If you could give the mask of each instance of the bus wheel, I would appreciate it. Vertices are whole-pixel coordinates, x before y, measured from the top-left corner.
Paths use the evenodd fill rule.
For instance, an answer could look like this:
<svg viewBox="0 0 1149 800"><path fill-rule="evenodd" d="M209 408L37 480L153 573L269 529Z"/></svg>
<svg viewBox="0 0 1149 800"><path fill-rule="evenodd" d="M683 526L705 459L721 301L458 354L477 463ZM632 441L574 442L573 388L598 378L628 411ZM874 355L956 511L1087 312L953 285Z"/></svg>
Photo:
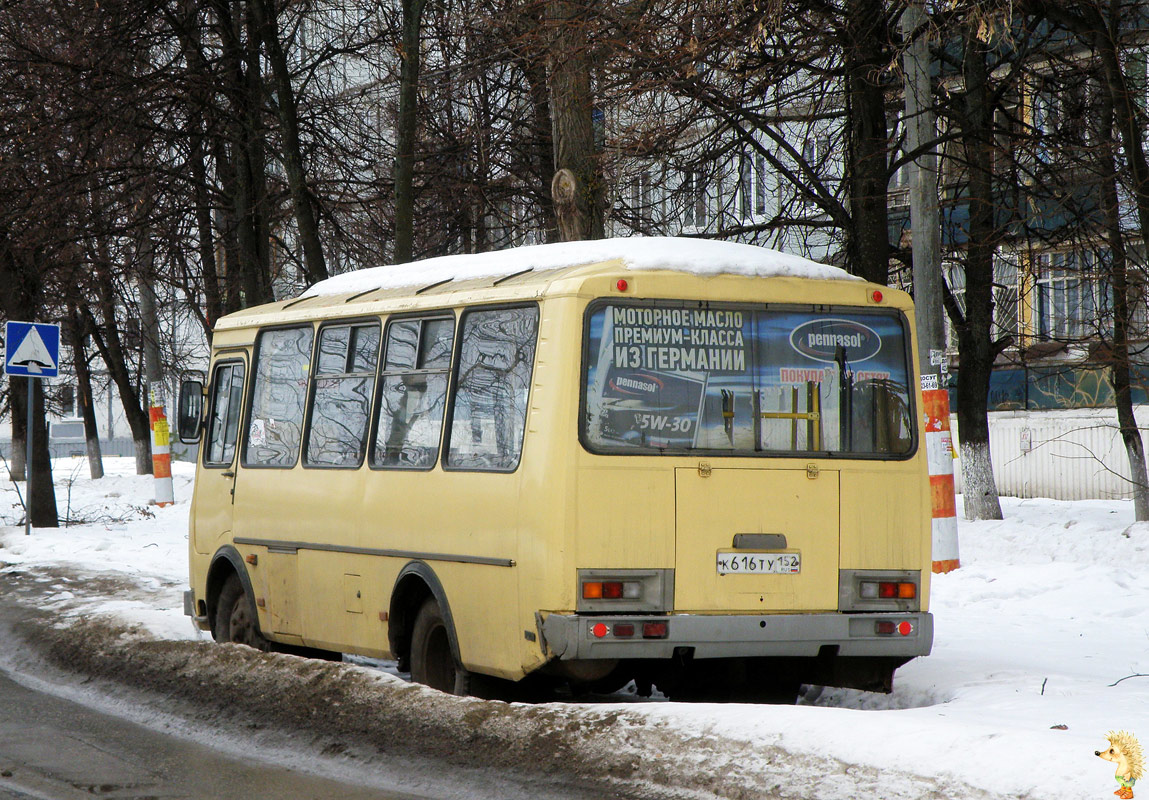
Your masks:
<svg viewBox="0 0 1149 800"><path fill-rule="evenodd" d="M271 649L270 642L260 633L255 609L251 600L246 594L237 576L231 574L225 582L218 599L216 607L216 615L212 629L215 641L239 643L266 652Z"/></svg>
<svg viewBox="0 0 1149 800"><path fill-rule="evenodd" d="M467 694L469 673L457 664L451 648L448 630L437 602L433 599L428 599L419 610L414 623L411 640L411 679L446 693Z"/></svg>

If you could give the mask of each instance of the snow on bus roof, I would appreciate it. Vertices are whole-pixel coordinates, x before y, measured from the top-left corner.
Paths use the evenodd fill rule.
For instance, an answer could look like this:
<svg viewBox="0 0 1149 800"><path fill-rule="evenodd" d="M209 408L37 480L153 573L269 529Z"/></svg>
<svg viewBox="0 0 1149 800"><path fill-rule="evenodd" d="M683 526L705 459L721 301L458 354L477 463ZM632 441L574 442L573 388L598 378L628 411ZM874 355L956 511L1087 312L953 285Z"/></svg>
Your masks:
<svg viewBox="0 0 1149 800"><path fill-rule="evenodd" d="M405 264L375 267L338 275L313 285L301 296L308 297L369 292L373 290L425 285L451 280L463 280L510 275L524 271L554 269L620 259L629 270L675 270L706 276L728 274L758 277L802 277L826 280L858 280L842 269L776 250L752 245L688 238L635 236L631 237L529 246L476 254L443 256Z"/></svg>

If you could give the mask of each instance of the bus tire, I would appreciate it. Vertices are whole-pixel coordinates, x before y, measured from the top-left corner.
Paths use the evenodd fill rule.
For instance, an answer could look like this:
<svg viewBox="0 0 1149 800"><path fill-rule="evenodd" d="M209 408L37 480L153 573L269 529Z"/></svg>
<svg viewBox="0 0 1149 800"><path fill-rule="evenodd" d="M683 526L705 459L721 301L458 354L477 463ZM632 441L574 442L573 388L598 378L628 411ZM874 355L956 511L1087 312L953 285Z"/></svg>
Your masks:
<svg viewBox="0 0 1149 800"><path fill-rule="evenodd" d="M416 616L411 635L411 676L413 681L450 694L468 694L470 687L469 674L458 662L451 646L450 634L439 606L434 598L428 598L423 604Z"/></svg>
<svg viewBox="0 0 1149 800"><path fill-rule="evenodd" d="M216 604L216 616L212 627L213 637L219 642L229 642L243 644L264 652L271 651L271 644L262 634L259 628L257 614L253 601L246 593L238 577L233 573L225 581Z"/></svg>

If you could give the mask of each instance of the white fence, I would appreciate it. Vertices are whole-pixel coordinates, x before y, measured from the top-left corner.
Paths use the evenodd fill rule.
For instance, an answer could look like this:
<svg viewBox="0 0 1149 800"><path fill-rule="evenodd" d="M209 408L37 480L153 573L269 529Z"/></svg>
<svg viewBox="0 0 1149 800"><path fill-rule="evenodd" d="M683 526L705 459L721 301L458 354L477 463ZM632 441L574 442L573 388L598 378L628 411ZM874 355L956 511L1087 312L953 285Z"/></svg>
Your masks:
<svg viewBox="0 0 1149 800"><path fill-rule="evenodd" d="M991 457L996 485L1000 495L1023 497L1043 497L1066 500L1128 498L1131 494L1128 460L1117 425L1115 409L1076 409L1070 410L994 412L989 415ZM1149 406L1136 407L1136 418L1143 433L1149 423ZM955 482L960 493L960 462L955 462ZM951 417L951 427L955 432L955 444L960 435L955 417Z"/></svg>

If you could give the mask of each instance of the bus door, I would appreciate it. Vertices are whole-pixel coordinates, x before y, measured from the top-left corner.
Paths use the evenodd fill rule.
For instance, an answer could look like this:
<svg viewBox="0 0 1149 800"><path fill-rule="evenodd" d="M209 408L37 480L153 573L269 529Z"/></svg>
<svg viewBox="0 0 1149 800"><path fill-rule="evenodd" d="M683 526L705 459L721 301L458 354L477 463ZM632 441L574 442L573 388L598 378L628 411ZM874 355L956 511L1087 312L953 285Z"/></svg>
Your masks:
<svg viewBox="0 0 1149 800"><path fill-rule="evenodd" d="M299 510L323 508L326 499L316 494L316 482L289 477L299 464L315 328L309 323L286 328L272 328L261 331L256 340L244 439L240 454L241 468L234 496L236 523L234 531L236 544L268 548L258 554L259 568L253 576L258 604L261 598L269 619L260 621L272 633L299 636L303 633L298 590L300 545L313 541L312 516ZM290 487L290 501L284 495L286 487Z"/></svg>
<svg viewBox="0 0 1149 800"><path fill-rule="evenodd" d="M237 469L236 458L238 437L247 371L246 359L240 354L228 354L218 359L212 371L209 387L207 425L201 445L201 471L195 484L193 542L196 552L207 554L214 553L223 538L232 532Z"/></svg>

